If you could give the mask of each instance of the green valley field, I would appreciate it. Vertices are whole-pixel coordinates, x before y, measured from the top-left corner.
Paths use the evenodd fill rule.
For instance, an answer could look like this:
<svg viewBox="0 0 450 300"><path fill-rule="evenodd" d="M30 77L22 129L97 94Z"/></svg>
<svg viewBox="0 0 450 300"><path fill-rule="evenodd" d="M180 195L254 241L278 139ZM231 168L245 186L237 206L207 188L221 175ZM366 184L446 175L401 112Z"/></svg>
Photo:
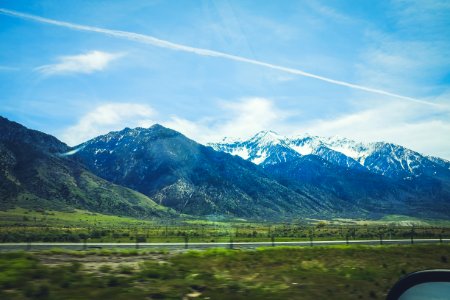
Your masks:
<svg viewBox="0 0 450 300"><path fill-rule="evenodd" d="M194 219L190 217L162 221L161 219L145 220L101 214L78 210L64 212L40 210L29 210L18 208L0 212L0 242L81 242L116 242L120 243L149 242L185 242L187 238L189 242L233 242L291 241L328 240L385 239L434 238L450 238L450 229L448 221L423 220L401 216L392 216L378 221L368 220L354 220L342 219L327 221L304 219L286 223L251 222L240 219Z"/></svg>
<svg viewBox="0 0 450 300"><path fill-rule="evenodd" d="M391 286L404 274L418 270L449 267L450 245L409 245L407 246L341 246L290 248L285 247L263 248L255 250L226 250L220 249L200 251L174 252L157 251L153 252L132 250L128 251L64 251L58 250L32 253L14 252L0 254L0 299L269 299L383 299Z"/></svg>
<svg viewBox="0 0 450 300"><path fill-rule="evenodd" d="M239 299L383 299L391 286L403 275L414 271L433 268L449 268L450 246L447 242L450 235L450 229L446 221L426 220L394 215L378 220L353 220L349 219L321 220L305 219L286 223L252 222L241 219L196 218L186 217L165 220L157 219L145 220L101 214L80 210L65 211L39 210L17 208L0 212L0 243L25 243L29 245L10 249L27 249L32 251L24 252L12 251L0 252L0 299ZM366 239L381 241L389 239L411 239L426 238L444 239L444 243L426 244L365 246L359 245L286 247L282 246L252 249L230 249L233 242L262 242L344 240L348 241ZM182 249L133 249L143 242L230 242L221 248L197 251ZM57 249L43 250L30 246L34 242L72 242L80 244L72 250ZM127 243L132 248L83 250L86 243Z"/></svg>

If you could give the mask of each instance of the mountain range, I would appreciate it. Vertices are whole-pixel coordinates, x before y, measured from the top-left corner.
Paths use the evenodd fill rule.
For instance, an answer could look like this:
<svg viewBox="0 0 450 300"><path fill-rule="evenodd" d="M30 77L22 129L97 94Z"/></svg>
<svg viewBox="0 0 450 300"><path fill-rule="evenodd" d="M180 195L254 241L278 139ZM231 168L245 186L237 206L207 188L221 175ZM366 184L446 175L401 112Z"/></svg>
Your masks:
<svg viewBox="0 0 450 300"><path fill-rule="evenodd" d="M309 155L315 155L337 166L350 169L365 169L373 173L382 175L391 178L408 180L425 175L437 178L443 176L448 178L450 167L450 162L441 158L426 156L401 146L390 143L379 142L371 143L360 143L346 138L334 137L321 137L309 135L286 137L280 135L272 131L261 131L248 140L233 140L225 137L223 142L208 144L216 150L239 156L256 164L264 166L285 162L293 161L299 157Z"/></svg>
<svg viewBox="0 0 450 300"><path fill-rule="evenodd" d="M202 145L173 130L157 125L146 128L129 128L99 136L74 147L69 147L52 136L28 128L0 117L0 187L2 207L51 207L56 209L79 208L106 213L139 217L175 217L179 214L202 216L236 217L259 220L290 220L304 218L331 218L338 217L361 218L376 218L391 214L401 214L420 217L445 218L450 217L450 162L440 158L425 156L401 146L388 143L363 144L343 138L325 138L307 135L287 138L270 131L262 131L246 141L225 139L219 143Z"/></svg>
<svg viewBox="0 0 450 300"><path fill-rule="evenodd" d="M250 218L294 217L300 215L324 215L332 211L318 204L307 192L298 193L279 183L254 164L244 160L199 144L177 132L159 125L155 125L147 129L142 128L126 129L97 137L76 147L77 151L75 155L95 174L112 182L131 188L151 197L159 204L172 208L181 213L196 215L236 216Z"/></svg>
<svg viewBox="0 0 450 300"><path fill-rule="evenodd" d="M393 212L411 215L421 215L421 210L440 214L439 210L447 209L450 196L450 163L446 160L434 157L425 156L401 146L382 142L363 144L344 138L333 137L329 138L308 135L292 137L284 137L272 131L261 131L248 140L233 140L226 137L222 143L209 144L217 151L223 151L250 161L258 165L274 177L291 187L308 183L331 192L337 197L346 201L354 202L360 207L366 207L373 213Z"/></svg>

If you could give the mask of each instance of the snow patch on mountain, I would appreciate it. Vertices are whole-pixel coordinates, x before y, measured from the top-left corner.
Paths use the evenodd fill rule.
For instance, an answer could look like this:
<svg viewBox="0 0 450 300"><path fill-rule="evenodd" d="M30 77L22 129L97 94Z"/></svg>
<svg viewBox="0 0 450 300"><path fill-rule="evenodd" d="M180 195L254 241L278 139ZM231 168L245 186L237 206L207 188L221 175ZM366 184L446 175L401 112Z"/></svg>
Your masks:
<svg viewBox="0 0 450 300"><path fill-rule="evenodd" d="M239 156L244 159L246 160L249 159L250 156L249 151L247 148L235 148L229 153L232 155Z"/></svg>
<svg viewBox="0 0 450 300"><path fill-rule="evenodd" d="M263 151L265 152L259 151L256 157L252 158L251 161L256 164L258 165L262 163L266 160L267 156L267 152Z"/></svg>
<svg viewBox="0 0 450 300"><path fill-rule="evenodd" d="M314 149L313 148L311 145L307 144L301 145L297 145L294 144L290 145L293 150L302 155L307 155L312 154Z"/></svg>

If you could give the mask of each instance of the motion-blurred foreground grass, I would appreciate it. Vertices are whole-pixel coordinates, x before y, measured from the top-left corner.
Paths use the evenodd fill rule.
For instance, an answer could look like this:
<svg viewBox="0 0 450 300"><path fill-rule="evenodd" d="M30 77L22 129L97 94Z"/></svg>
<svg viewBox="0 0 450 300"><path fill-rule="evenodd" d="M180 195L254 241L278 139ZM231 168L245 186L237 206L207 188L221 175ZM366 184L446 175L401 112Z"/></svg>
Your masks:
<svg viewBox="0 0 450 300"><path fill-rule="evenodd" d="M450 245L408 245L406 246L337 246L296 248L292 247L277 247L254 250L231 250L219 249L178 253L159 251L67 251L61 250L27 253L23 252L7 253L0 253L0 299L380 299L384 298L388 290L401 275L414 271L432 268L449 268Z"/></svg>

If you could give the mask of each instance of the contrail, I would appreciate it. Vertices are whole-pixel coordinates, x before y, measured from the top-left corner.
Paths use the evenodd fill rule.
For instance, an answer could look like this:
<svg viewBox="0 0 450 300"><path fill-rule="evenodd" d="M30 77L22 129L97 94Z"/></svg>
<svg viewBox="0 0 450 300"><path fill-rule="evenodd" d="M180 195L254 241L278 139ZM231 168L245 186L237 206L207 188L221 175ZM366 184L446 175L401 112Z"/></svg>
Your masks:
<svg viewBox="0 0 450 300"><path fill-rule="evenodd" d="M130 32L108 29L71 23L50 19L0 8L0 13L7 15L35 21L82 31L94 32L147 44L159 47L192 53L203 56L218 57L240 62L261 66L268 68L277 70L288 73L316 79L330 83L364 91L393 97L428 105L440 106L437 104L397 94L382 90L359 85L343 81L333 79L310 73L297 69L285 67L243 57L207 49L192 47L163 40L147 35Z"/></svg>

